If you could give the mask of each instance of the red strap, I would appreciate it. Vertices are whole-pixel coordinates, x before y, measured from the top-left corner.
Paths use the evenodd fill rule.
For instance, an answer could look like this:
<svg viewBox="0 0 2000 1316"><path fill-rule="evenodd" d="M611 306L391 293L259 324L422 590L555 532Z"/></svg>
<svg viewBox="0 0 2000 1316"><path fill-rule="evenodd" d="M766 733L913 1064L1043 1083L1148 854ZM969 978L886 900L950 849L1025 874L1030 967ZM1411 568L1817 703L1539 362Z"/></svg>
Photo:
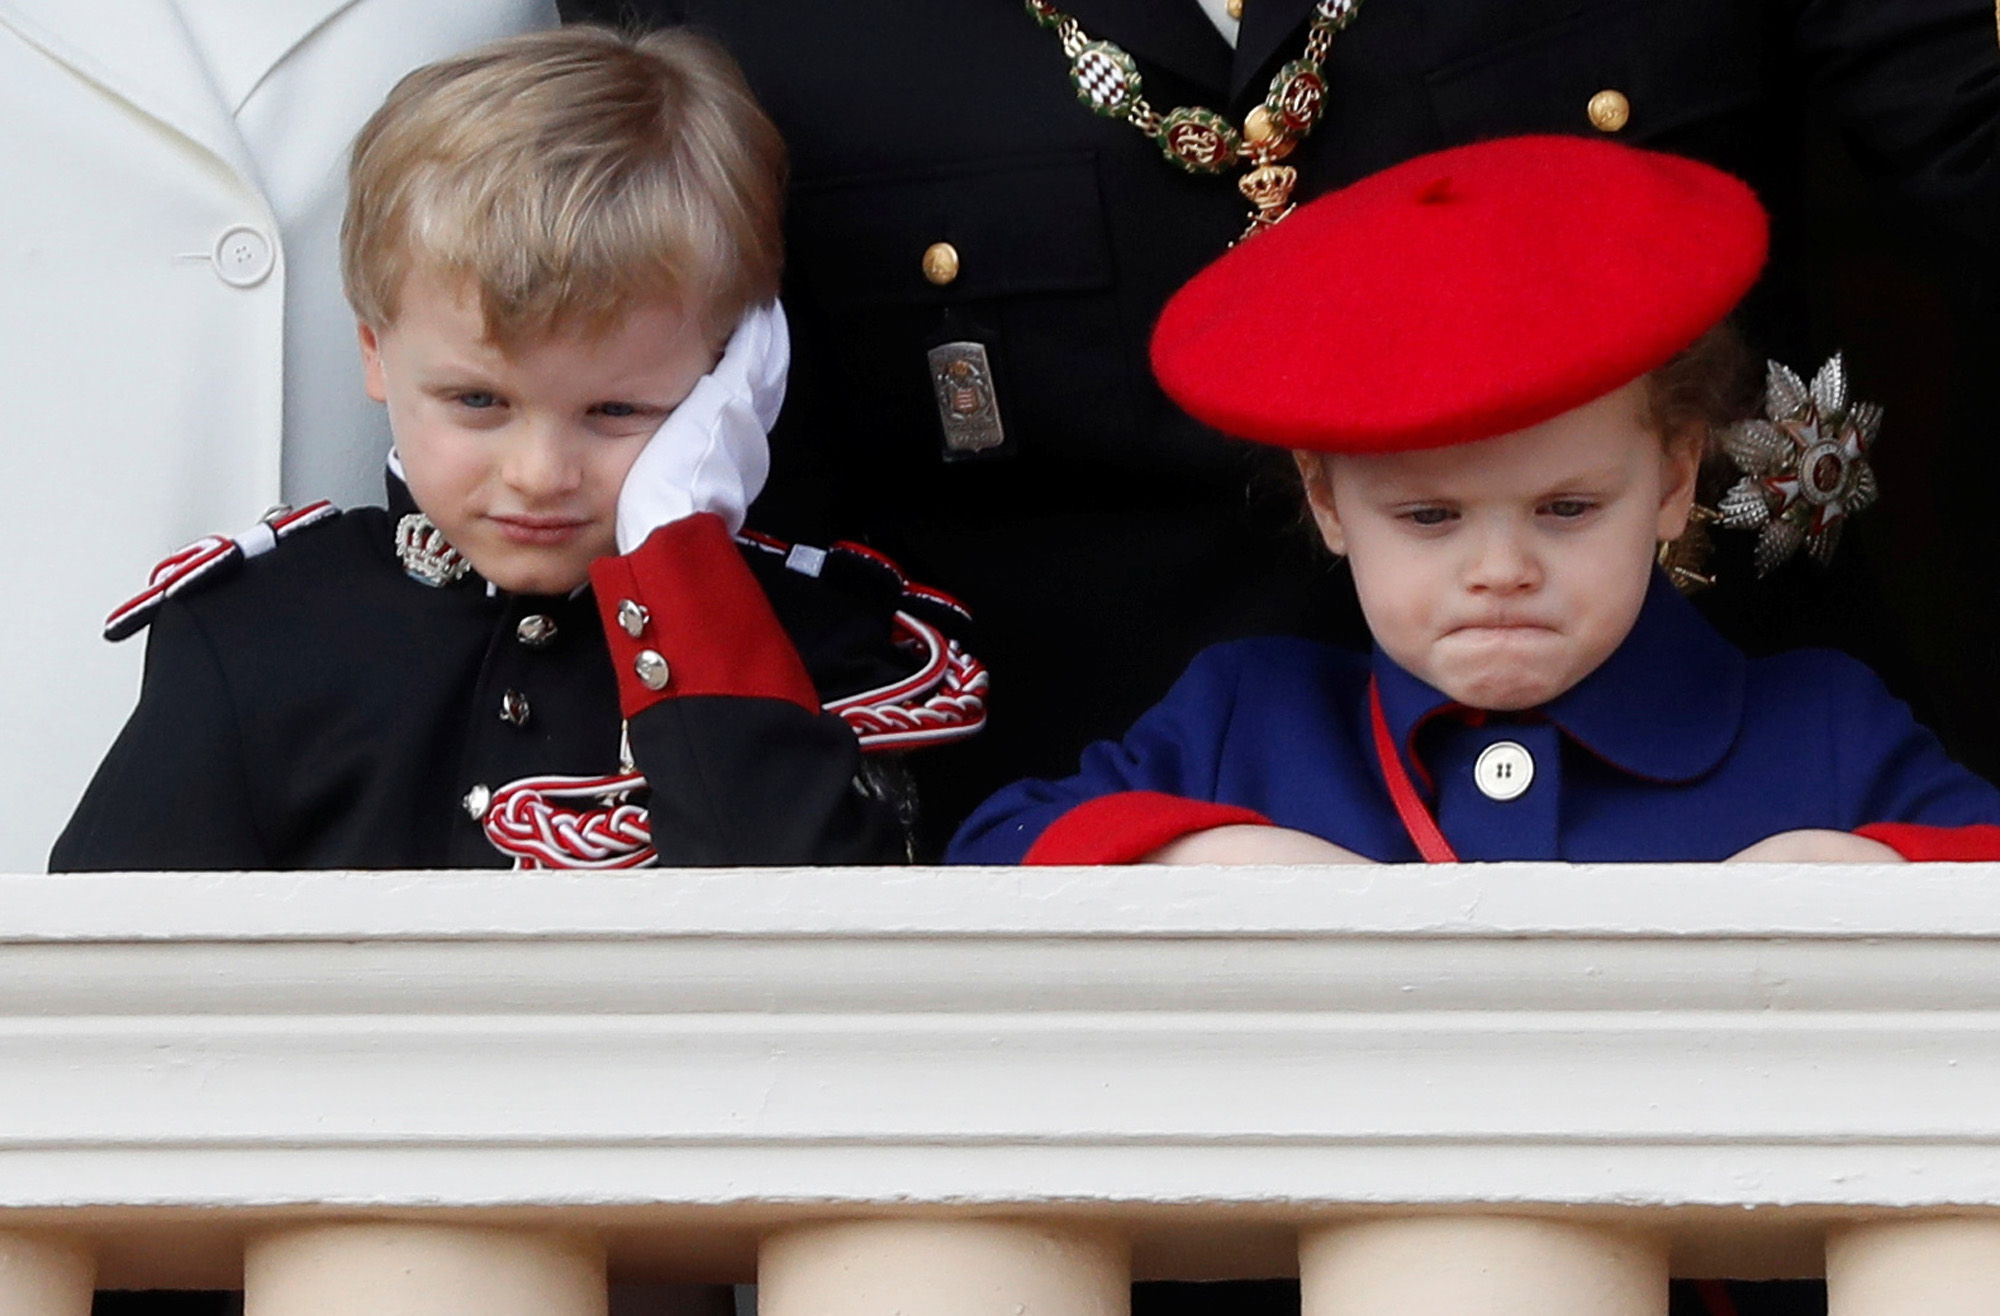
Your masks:
<svg viewBox="0 0 2000 1316"><path fill-rule="evenodd" d="M1456 863L1458 858L1414 787L1389 730L1376 681L1372 675L1368 691L1376 752L1393 803L1406 830L1427 863Z"/></svg>

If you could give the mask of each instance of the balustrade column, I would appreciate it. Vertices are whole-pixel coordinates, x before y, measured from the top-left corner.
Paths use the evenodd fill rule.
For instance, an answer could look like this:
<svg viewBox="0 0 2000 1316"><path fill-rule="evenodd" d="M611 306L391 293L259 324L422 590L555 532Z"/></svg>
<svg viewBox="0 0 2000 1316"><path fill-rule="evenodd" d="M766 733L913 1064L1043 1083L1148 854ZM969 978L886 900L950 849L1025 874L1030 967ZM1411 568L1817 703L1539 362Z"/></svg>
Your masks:
<svg viewBox="0 0 2000 1316"><path fill-rule="evenodd" d="M96 1269L95 1260L84 1247L56 1236L28 1233L0 1232L0 1316L90 1316Z"/></svg>
<svg viewBox="0 0 2000 1316"><path fill-rule="evenodd" d="M2000 1309L2000 1218L1917 1218L1871 1222L1831 1230L1827 1246L1828 1316L1989 1316Z"/></svg>
<svg viewBox="0 0 2000 1316"><path fill-rule="evenodd" d="M1042 1222L880 1219L795 1227L765 1238L758 1257L759 1316L1022 1316L1129 1316L1130 1266L1128 1245L1117 1235Z"/></svg>
<svg viewBox="0 0 2000 1316"><path fill-rule="evenodd" d="M308 1226L269 1234L253 1240L245 1255L245 1316L565 1316L607 1316L605 1250L593 1239L549 1231L412 1223L371 1222Z"/></svg>
<svg viewBox="0 0 2000 1316"><path fill-rule="evenodd" d="M1435 1216L1368 1220L1309 1228L1300 1234L1301 1316L1549 1316L1665 1316L1668 1306L1668 1259L1664 1240L1611 1229L1544 1219L1491 1216Z"/></svg>

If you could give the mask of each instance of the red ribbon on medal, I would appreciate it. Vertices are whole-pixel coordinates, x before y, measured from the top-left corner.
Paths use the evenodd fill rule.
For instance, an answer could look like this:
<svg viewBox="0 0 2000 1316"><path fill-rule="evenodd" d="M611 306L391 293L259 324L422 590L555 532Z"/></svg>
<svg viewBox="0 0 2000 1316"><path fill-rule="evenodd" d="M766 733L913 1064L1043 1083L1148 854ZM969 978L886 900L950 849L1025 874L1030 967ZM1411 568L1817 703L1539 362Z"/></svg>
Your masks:
<svg viewBox="0 0 2000 1316"><path fill-rule="evenodd" d="M1389 729L1376 680L1371 674L1369 694L1375 749L1393 804L1407 832L1427 863L1456 863L1458 856L1442 833L1411 780Z"/></svg>

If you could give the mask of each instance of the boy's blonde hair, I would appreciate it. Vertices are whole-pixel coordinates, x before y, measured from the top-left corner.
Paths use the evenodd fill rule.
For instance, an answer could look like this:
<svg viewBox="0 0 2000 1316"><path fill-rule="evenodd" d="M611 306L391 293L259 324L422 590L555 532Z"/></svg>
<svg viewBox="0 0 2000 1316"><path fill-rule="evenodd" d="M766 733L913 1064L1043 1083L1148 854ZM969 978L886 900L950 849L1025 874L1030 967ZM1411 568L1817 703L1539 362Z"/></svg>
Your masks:
<svg viewBox="0 0 2000 1316"><path fill-rule="evenodd" d="M504 351L559 332L602 333L640 302L673 299L720 343L745 309L776 296L782 256L780 222L785 170L784 145L731 59L713 42L680 30L630 37L602 28L576 25L504 39L416 70L401 80L361 131L353 147L341 244L344 290L359 319L378 330L393 324L406 280L418 273L475 290L489 338Z"/></svg>

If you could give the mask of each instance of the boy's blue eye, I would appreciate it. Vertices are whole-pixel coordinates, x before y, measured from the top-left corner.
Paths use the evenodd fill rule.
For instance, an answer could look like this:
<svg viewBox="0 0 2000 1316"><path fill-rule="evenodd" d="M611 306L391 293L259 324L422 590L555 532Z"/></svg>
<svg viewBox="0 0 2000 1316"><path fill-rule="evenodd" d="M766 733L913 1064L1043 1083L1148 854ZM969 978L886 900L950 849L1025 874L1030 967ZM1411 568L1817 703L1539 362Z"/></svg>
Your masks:
<svg viewBox="0 0 2000 1316"><path fill-rule="evenodd" d="M473 409L486 409L497 405L498 399L492 393L475 391L458 394L456 400L460 405Z"/></svg>
<svg viewBox="0 0 2000 1316"><path fill-rule="evenodd" d="M637 415L639 410L634 404L619 402L609 402L600 404L593 408L598 414L616 418L625 418Z"/></svg>
<svg viewBox="0 0 2000 1316"><path fill-rule="evenodd" d="M1559 518L1572 519L1586 514L1593 506L1589 501L1578 499L1560 499L1546 504L1545 509L1548 513Z"/></svg>
<svg viewBox="0 0 2000 1316"><path fill-rule="evenodd" d="M1454 514L1450 509L1442 507L1425 507L1415 509L1405 514L1410 521L1419 526L1435 526L1440 525L1454 518Z"/></svg>

